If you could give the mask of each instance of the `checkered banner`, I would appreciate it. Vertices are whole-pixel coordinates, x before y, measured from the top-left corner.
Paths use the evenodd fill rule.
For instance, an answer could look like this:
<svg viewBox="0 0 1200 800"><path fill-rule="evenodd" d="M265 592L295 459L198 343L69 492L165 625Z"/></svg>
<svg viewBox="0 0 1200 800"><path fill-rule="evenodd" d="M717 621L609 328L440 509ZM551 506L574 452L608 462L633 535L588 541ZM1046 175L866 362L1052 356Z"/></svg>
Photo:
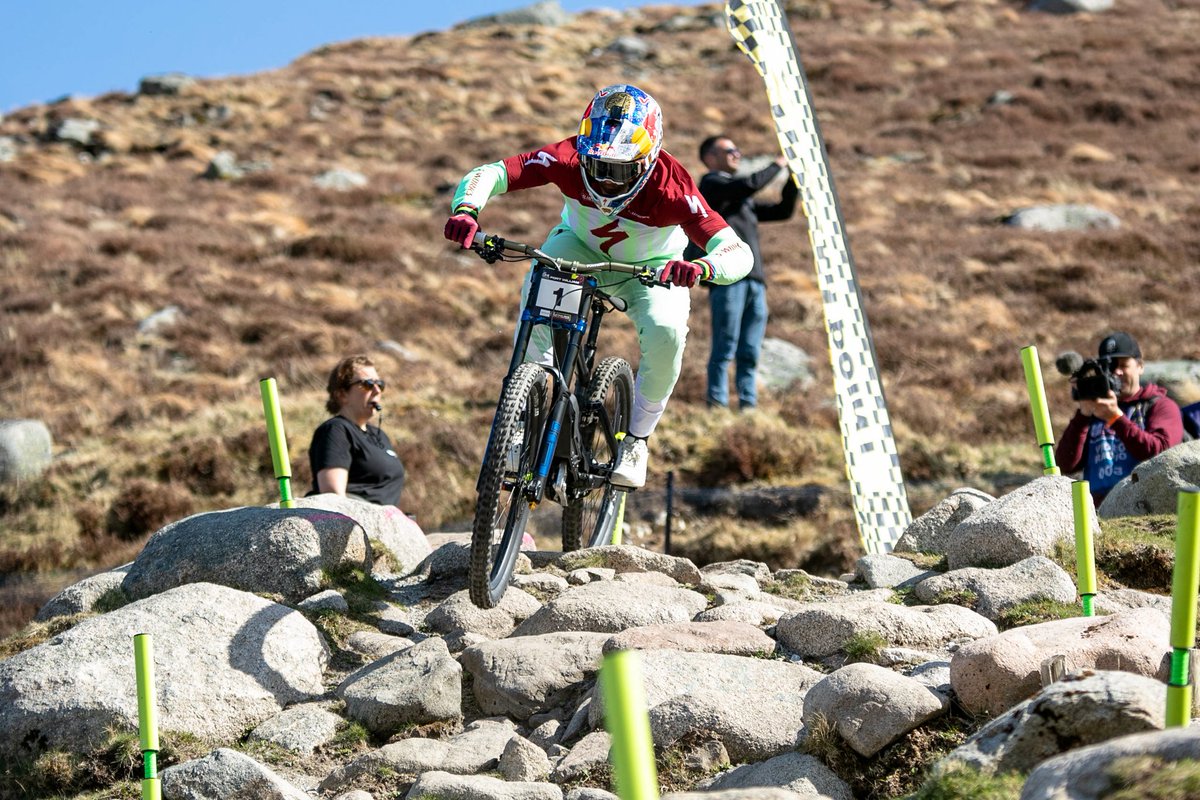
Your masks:
<svg viewBox="0 0 1200 800"><path fill-rule="evenodd" d="M805 75L799 61L784 12L777 0L726 0L725 9L729 32L764 80L779 141L793 173L797 176L823 301L842 438L858 527L868 554L888 553L912 520L873 347L839 205Z"/></svg>

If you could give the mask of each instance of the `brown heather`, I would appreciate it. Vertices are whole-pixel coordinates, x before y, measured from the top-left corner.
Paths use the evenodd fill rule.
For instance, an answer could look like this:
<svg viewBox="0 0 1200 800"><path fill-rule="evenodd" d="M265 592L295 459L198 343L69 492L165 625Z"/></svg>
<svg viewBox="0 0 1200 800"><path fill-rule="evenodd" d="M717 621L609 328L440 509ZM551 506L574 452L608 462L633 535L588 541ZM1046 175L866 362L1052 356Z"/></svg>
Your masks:
<svg viewBox="0 0 1200 800"><path fill-rule="evenodd" d="M57 462L44 479L0 491L0 568L9 575L62 570L0 622L0 634L26 620L57 583L128 560L154 528L180 515L276 499L257 380L278 379L298 494L308 488L308 436L322 417L324 375L338 356L368 350L391 383L383 421L410 469L405 504L428 530L462 526L470 515L475 472L511 340L522 269L484 266L440 238L452 186L469 167L568 135L595 87L630 79L655 94L665 109L668 148L698 174L695 146L706 134L728 130L749 154L776 147L760 79L721 28L708 24L714 6L584 13L562 28L478 28L330 44L275 72L200 82L174 98L111 94L19 109L0 121L0 135L19 139L20 155L0 167L0 418L41 418L53 432ZM1055 426L1061 430L1071 409L1049 360L1060 350L1087 350L1111 327L1135 331L1149 358L1198 358L1200 246L1199 3L1195 0L1145 0L1093 16L1027 14L1018 0L792 0L786 4L808 73L851 240L915 513L961 484L1000 492L1040 473L1017 350L1035 342L1043 355ZM693 519L673 543L696 559L743 554L786 566L845 569L857 551L837 442L825 335L805 230L799 220L762 229L771 279L771 334L814 354L815 386L765 399L758 419L707 421L703 395L709 319L704 292L696 292L685 372L656 443L653 488L674 468L679 485L818 482L834 488L817 517L771 531L739 527L738 521ZM1005 228L999 220L1020 207L1046 203L1091 203L1120 217L1120 230L1049 234ZM495 201L483 216L486 229L536 244L557 216L559 197L547 188ZM47 139L52 123L68 117L97 118L104 127L90 153ZM223 148L271 168L228 183L199 179L213 155ZM368 187L343 193L316 189L310 179L336 165L367 174ZM625 33L641 36L656 49L650 60L626 64L603 48ZM138 322L171 304L182 310L181 322L154 335L139 335ZM609 329L609 351L634 355L634 335L623 322ZM694 25L659 26L679 14Z"/></svg>

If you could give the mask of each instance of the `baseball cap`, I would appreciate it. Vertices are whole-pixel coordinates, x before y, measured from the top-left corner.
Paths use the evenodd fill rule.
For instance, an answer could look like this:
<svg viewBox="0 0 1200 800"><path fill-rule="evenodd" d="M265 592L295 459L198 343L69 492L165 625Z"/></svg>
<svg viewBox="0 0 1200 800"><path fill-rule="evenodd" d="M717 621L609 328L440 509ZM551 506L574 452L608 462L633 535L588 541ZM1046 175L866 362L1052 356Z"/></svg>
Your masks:
<svg viewBox="0 0 1200 800"><path fill-rule="evenodd" d="M1130 334L1123 332L1117 331L1111 333L1102 339L1099 345L1098 354L1100 358L1108 358L1131 357L1140 359L1142 355L1138 344Z"/></svg>

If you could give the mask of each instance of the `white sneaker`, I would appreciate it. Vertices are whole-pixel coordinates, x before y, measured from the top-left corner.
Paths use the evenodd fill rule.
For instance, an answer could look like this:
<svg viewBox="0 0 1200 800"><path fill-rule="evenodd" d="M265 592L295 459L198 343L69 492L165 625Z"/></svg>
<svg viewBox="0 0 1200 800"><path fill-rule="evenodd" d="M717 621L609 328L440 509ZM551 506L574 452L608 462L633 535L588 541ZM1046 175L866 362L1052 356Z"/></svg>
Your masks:
<svg viewBox="0 0 1200 800"><path fill-rule="evenodd" d="M647 471L648 455L648 449L646 439L628 437L623 440L620 458L610 477L610 483L621 488L634 489L641 488L645 483Z"/></svg>

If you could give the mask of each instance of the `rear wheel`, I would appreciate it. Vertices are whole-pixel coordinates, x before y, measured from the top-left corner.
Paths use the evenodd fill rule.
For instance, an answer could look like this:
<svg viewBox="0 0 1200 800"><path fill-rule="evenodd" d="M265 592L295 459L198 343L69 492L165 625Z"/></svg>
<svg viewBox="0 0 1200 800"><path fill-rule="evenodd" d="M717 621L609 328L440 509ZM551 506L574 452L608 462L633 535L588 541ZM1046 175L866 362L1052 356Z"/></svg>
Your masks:
<svg viewBox="0 0 1200 800"><path fill-rule="evenodd" d="M619 450L614 436L627 431L631 414L633 389L633 376L630 366L623 358L611 357L601 362L593 375L588 392L588 402L581 419L581 435L583 447L580 472L574 486L569 487L570 497L564 509L562 542L564 552L578 549L582 546L593 547L611 543L620 504L624 491L611 485L606 477L615 466Z"/></svg>
<svg viewBox="0 0 1200 800"><path fill-rule="evenodd" d="M547 374L539 365L528 363L519 366L508 380L498 406L492 437L483 461L472 533L469 566L469 591L472 602L480 608L492 608L500 601L510 581L528 520L530 508L522 493L533 477L537 452L548 416Z"/></svg>

